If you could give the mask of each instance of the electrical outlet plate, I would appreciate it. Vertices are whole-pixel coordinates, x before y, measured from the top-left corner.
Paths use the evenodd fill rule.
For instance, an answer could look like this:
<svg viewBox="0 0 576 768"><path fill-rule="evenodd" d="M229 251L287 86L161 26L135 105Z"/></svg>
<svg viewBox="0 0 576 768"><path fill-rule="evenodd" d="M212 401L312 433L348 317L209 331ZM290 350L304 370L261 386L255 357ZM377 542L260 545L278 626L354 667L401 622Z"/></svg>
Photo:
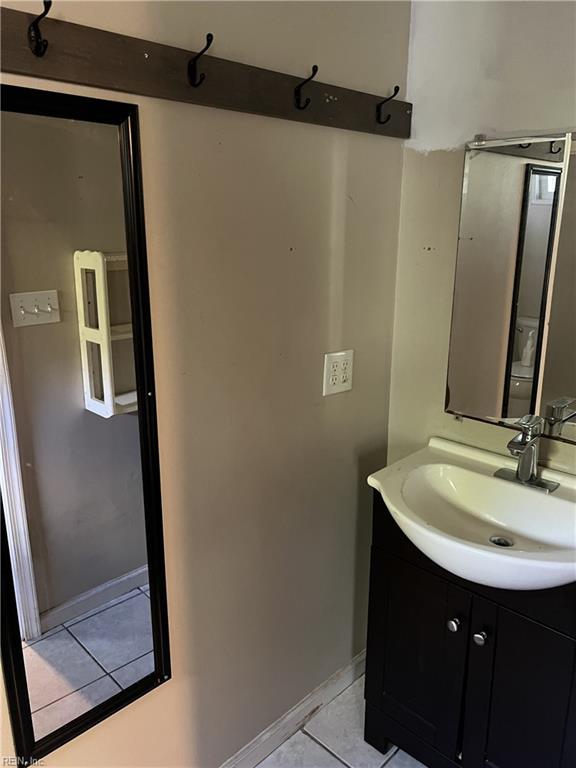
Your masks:
<svg viewBox="0 0 576 768"><path fill-rule="evenodd" d="M353 349L343 351L325 354L324 361L323 395L326 396L350 390L352 389L353 366Z"/></svg>
<svg viewBox="0 0 576 768"><path fill-rule="evenodd" d="M37 325L49 323L60 322L60 314L57 290L47 290L34 292L10 294L10 302L14 327Z"/></svg>

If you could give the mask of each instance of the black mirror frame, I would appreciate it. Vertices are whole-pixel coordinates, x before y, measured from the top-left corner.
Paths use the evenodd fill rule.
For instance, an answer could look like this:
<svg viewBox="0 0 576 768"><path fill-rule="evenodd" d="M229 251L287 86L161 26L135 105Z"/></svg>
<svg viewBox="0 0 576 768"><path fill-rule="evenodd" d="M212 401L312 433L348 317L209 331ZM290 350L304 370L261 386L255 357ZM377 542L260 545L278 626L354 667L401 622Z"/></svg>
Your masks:
<svg viewBox="0 0 576 768"><path fill-rule="evenodd" d="M1 596L1 639L2 663L15 749L20 764L30 765L171 678L161 499L154 372L139 134L138 107L133 104L89 98L49 91L1 85L1 111L71 119L118 126L124 200L126 237L132 308L134 354L136 372L145 523L150 590L152 631L154 646L154 672L148 675L40 740L34 738L17 612L12 572L7 541L4 514L2 507Z"/></svg>

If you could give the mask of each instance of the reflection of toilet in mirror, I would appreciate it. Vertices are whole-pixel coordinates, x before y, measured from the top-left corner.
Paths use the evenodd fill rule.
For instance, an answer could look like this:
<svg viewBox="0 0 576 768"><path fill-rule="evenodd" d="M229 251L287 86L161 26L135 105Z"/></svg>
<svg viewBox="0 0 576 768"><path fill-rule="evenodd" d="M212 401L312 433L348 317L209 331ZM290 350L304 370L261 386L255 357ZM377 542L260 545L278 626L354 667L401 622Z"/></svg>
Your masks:
<svg viewBox="0 0 576 768"><path fill-rule="evenodd" d="M530 411L533 382L535 352L537 340L539 323L538 318L518 316L516 324L513 359L511 370L508 409L508 417L520 417Z"/></svg>

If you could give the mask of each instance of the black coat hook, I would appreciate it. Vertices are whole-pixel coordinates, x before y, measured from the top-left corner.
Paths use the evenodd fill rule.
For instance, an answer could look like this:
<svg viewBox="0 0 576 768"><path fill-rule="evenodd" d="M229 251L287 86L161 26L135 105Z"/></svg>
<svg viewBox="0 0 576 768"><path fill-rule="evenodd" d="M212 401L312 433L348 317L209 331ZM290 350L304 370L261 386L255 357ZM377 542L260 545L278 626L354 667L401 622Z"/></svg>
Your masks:
<svg viewBox="0 0 576 768"><path fill-rule="evenodd" d="M197 69L197 62L205 53L210 47L213 41L214 37L212 33L208 33L206 37L206 46L192 58L190 60L188 64L188 77L190 85L196 88L202 84L205 78L205 74L203 73L198 76Z"/></svg>
<svg viewBox="0 0 576 768"><path fill-rule="evenodd" d="M44 0L44 10L40 15L35 18L28 28L28 42L31 52L38 57L42 57L46 52L48 45L48 41L42 37L39 23L49 12L52 4L52 0Z"/></svg>
<svg viewBox="0 0 576 768"><path fill-rule="evenodd" d="M395 98L400 90L400 86L396 85L393 90L393 94L389 97L385 99L377 105L376 110L376 120L378 124L383 125L389 122L392 116L389 114L383 118L382 115L382 109L385 104Z"/></svg>
<svg viewBox="0 0 576 768"><path fill-rule="evenodd" d="M557 142L553 141L550 144L550 154L558 154L562 151L562 147L559 147L555 148L556 143Z"/></svg>
<svg viewBox="0 0 576 768"><path fill-rule="evenodd" d="M300 110L304 110L309 106L310 102L310 98L307 97L304 102L302 102L301 93L303 87L315 77L318 72L318 66L313 64L312 69L312 73L309 77L304 80L296 87L294 91L294 95L295 107Z"/></svg>

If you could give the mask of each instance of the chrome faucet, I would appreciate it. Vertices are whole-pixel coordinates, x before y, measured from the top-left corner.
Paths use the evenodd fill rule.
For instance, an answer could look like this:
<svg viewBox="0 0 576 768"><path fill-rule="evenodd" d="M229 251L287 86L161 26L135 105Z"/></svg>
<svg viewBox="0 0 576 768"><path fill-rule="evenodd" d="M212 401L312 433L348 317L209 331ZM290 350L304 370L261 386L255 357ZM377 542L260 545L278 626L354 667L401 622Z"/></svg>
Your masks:
<svg viewBox="0 0 576 768"><path fill-rule="evenodd" d="M549 424L550 435L555 436L561 436L563 425L568 421L576 418L576 399L571 397L562 397L548 403L546 408L547 412L547 416L546 420Z"/></svg>
<svg viewBox="0 0 576 768"><path fill-rule="evenodd" d="M507 447L513 457L519 458L516 471L505 468L498 470L494 476L538 489L550 493L558 488L558 483L543 480L537 476L539 445L539 441L542 434L545 421L542 417L528 414L514 424L520 428L520 432L508 442Z"/></svg>
<svg viewBox="0 0 576 768"><path fill-rule="evenodd" d="M533 482L537 479L538 455L539 449L539 439L543 430L544 421L541 417L530 415L526 415L514 424L520 428L520 432L513 439L508 442L507 447L511 455L518 458L518 464L516 474L517 481L522 483L529 484Z"/></svg>

